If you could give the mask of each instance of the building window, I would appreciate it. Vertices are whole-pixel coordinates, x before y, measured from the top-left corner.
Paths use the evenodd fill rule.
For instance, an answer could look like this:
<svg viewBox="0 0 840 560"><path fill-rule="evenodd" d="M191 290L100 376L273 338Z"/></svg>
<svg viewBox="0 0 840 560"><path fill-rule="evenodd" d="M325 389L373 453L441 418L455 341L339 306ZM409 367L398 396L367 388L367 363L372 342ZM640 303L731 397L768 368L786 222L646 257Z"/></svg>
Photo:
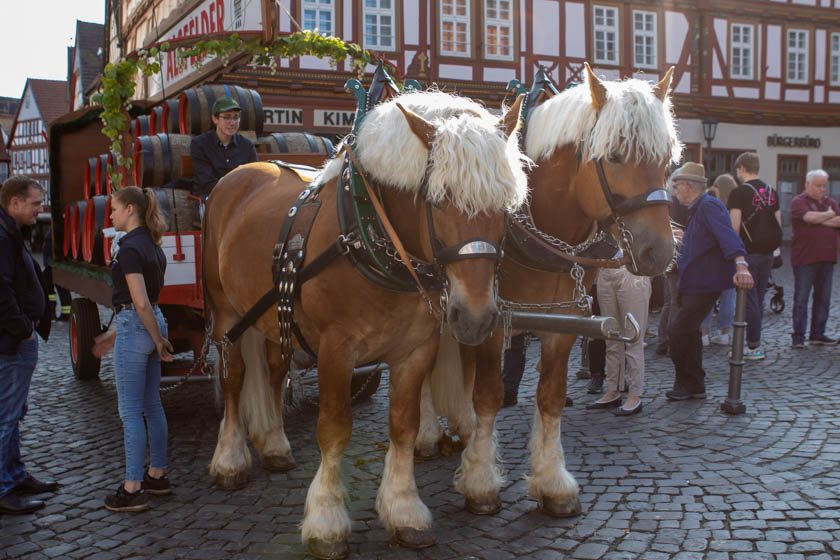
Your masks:
<svg viewBox="0 0 840 560"><path fill-rule="evenodd" d="M395 46L394 29L394 9L392 0L365 0L364 7L364 39L365 47L370 49L385 50L394 50Z"/></svg>
<svg viewBox="0 0 840 560"><path fill-rule="evenodd" d="M659 65L657 63L656 26L656 12L634 11L633 16L634 66L640 68L655 68Z"/></svg>
<svg viewBox="0 0 840 560"><path fill-rule="evenodd" d="M808 51L808 32L805 30L788 30L787 35L787 81L791 83L807 83Z"/></svg>
<svg viewBox="0 0 840 560"><path fill-rule="evenodd" d="M833 85L840 85L840 33L832 33L830 36L830 83Z"/></svg>
<svg viewBox="0 0 840 560"><path fill-rule="evenodd" d="M730 69L731 77L739 79L753 79L754 26L750 25L733 24L731 28L731 58Z"/></svg>
<svg viewBox="0 0 840 560"><path fill-rule="evenodd" d="M618 44L618 9L614 7L598 6L593 6L594 23L593 27L594 45L594 62L619 65Z"/></svg>
<svg viewBox="0 0 840 560"><path fill-rule="evenodd" d="M509 60L513 59L513 14L510 0L486 0L485 7L485 41L487 58Z"/></svg>
<svg viewBox="0 0 840 560"><path fill-rule="evenodd" d="M470 56L470 6L469 0L441 0L441 54L459 56Z"/></svg>
<svg viewBox="0 0 840 560"><path fill-rule="evenodd" d="M317 29L322 35L334 35L334 30L335 10L333 0L302 0L303 26L305 30L313 30Z"/></svg>

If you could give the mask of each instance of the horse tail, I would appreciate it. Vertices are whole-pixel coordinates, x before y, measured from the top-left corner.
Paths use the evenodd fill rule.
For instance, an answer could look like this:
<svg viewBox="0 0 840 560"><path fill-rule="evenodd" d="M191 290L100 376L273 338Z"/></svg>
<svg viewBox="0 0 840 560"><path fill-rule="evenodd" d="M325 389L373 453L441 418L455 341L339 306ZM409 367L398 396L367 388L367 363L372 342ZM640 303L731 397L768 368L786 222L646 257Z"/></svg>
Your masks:
<svg viewBox="0 0 840 560"><path fill-rule="evenodd" d="M436 362L431 374L431 391L434 405L438 412L447 418L449 429L458 433L462 441L466 443L475 425L475 415L472 399L473 388L475 377L475 371L465 371L461 358L460 345L453 337L447 324L441 336Z"/></svg>
<svg viewBox="0 0 840 560"><path fill-rule="evenodd" d="M264 434L275 428L279 421L277 411L273 405L272 390L270 379L270 370L265 347L266 337L257 329L252 327L247 329L241 338L240 348L245 367L245 371L242 389L240 395L240 412L244 424L249 435Z"/></svg>

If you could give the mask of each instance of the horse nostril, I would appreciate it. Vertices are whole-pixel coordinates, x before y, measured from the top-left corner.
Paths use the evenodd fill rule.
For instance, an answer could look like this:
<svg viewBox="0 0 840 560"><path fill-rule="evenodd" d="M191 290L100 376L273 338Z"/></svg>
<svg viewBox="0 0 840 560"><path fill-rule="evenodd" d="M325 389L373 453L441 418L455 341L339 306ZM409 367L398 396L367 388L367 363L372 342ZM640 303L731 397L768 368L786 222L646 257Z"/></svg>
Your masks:
<svg viewBox="0 0 840 560"><path fill-rule="evenodd" d="M498 319L498 315L499 315L497 311L493 311L488 313L486 318L481 327L481 333L487 333L492 331L496 324Z"/></svg>
<svg viewBox="0 0 840 560"><path fill-rule="evenodd" d="M450 304L448 308L448 319L449 323L454 324L458 322L459 314L460 316L460 311L458 305Z"/></svg>

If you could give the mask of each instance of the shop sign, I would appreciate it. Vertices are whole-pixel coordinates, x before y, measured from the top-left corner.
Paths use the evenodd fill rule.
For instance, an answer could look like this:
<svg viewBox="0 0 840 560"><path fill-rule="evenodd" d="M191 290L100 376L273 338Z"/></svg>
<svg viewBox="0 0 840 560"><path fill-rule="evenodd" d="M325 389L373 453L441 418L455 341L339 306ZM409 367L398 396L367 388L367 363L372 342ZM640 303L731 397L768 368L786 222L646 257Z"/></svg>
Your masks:
<svg viewBox="0 0 840 560"><path fill-rule="evenodd" d="M353 125L355 115L355 111L325 110L316 109L314 112L314 127L350 129Z"/></svg>
<svg viewBox="0 0 840 560"><path fill-rule="evenodd" d="M160 42L224 32L262 31L262 9L261 2L237 0L205 0L158 39ZM179 58L174 50L161 56L161 72L148 80L148 97L152 97L160 93L163 88L168 89L177 88L177 84L186 78L196 76L200 69L206 66L215 57L192 57L185 59Z"/></svg>
<svg viewBox="0 0 840 560"><path fill-rule="evenodd" d="M303 109L299 108L269 107L264 107L265 123L267 125L303 126Z"/></svg>
<svg viewBox="0 0 840 560"><path fill-rule="evenodd" d="M803 137L781 136L774 134L767 137L767 147L788 147L811 148L820 148L821 144L820 138L813 138L808 135Z"/></svg>

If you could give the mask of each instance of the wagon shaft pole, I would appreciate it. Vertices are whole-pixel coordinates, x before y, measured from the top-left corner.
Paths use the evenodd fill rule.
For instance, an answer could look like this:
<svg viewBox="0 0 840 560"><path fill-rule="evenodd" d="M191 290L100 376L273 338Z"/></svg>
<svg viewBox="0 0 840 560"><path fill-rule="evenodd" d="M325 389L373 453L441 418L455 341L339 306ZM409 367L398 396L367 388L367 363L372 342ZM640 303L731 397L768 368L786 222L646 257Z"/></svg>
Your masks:
<svg viewBox="0 0 840 560"><path fill-rule="evenodd" d="M531 331L540 331L564 334L574 334L593 339L615 340L625 342L636 342L642 334L638 324L631 314L626 314L624 330L620 327L618 322L615 318L608 316L600 316L582 317L577 315L544 313L521 311L510 311L510 325L514 330ZM503 313L499 325L503 325L506 320Z"/></svg>

